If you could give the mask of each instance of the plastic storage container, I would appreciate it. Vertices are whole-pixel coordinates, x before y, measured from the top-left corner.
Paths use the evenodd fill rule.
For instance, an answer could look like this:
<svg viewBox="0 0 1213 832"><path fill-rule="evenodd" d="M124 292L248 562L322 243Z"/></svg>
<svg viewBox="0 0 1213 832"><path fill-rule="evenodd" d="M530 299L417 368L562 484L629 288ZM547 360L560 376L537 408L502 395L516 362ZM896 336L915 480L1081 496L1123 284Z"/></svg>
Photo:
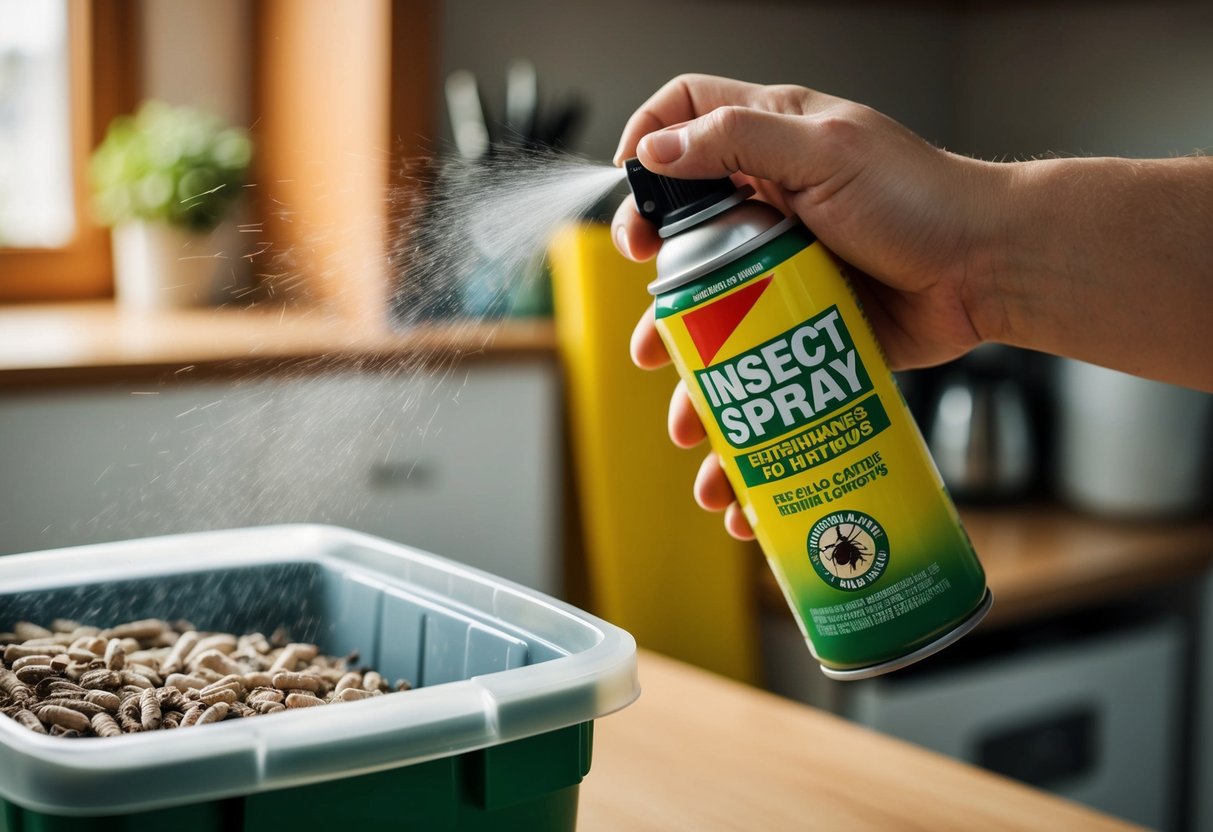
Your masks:
<svg viewBox="0 0 1213 832"><path fill-rule="evenodd" d="M324 526L282 526L145 539L0 558L0 624L65 617L102 626L145 617L186 618L202 629L239 633L287 627L293 639L315 642L331 655L354 651L389 678L408 678L418 689L358 702L232 721L193 729L75 740L39 735L0 717L0 832L49 832L53 830L314 830L352 828L451 830L562 830L575 828L578 785L589 769L593 720L626 706L638 696L634 641L628 633L559 601L460 564L355 532Z"/></svg>

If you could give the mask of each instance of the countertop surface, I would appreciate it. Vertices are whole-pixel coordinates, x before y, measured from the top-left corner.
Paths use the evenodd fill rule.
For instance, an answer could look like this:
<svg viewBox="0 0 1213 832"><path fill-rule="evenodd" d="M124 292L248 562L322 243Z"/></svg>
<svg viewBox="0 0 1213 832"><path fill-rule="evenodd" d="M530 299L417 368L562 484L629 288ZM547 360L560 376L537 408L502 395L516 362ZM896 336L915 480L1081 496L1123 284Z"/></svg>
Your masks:
<svg viewBox="0 0 1213 832"><path fill-rule="evenodd" d="M0 305L0 389L114 382L147 382L187 368L193 376L233 374L301 366L375 365L404 366L440 361L555 354L555 336L551 321L515 319L501 322L452 321L402 331L391 328L386 320L356 325L314 309L277 307L183 309L145 314L123 312L107 301L34 305Z"/></svg>
<svg viewBox="0 0 1213 832"><path fill-rule="evenodd" d="M642 696L630 707L596 722L591 769L581 788L578 832L693 830L697 832L807 830L932 830L1126 830L1139 828L1059 798L869 730L833 716L643 650L639 662Z"/></svg>
<svg viewBox="0 0 1213 832"><path fill-rule="evenodd" d="M1051 503L980 508L960 507L961 520L984 567L995 602L981 627L996 627L1113 599L1127 593L1178 582L1207 570L1213 563L1213 517L1192 518L1166 522L1134 522L1095 517ZM772 610L785 611L787 606L771 572L763 566L758 577L763 605Z"/></svg>
<svg viewBox="0 0 1213 832"><path fill-rule="evenodd" d="M521 357L554 358L557 349L554 328L550 320L456 321L399 331L382 321L359 326L308 308L273 307L185 309L144 314L125 313L109 301L31 305L0 305L0 392L100 384L139 384L286 371L318 372L337 367L384 368L397 371L461 360L479 361ZM1206 570L1213 561L1213 518L1167 523L1132 523L1093 518L1052 505L1021 505L983 509L962 508L962 518L985 568L996 601L984 626L996 626L1108 599L1125 592L1179 580ZM762 566L758 580L766 606L786 611L786 605L770 571Z"/></svg>
<svg viewBox="0 0 1213 832"><path fill-rule="evenodd" d="M987 625L1000 625L1089 603L1098 603L1123 594L1185 580L1206 571L1213 562L1213 517L1192 518L1163 522L1137 522L1096 517L1051 504L961 510L962 520L985 568L995 602L987 619Z"/></svg>

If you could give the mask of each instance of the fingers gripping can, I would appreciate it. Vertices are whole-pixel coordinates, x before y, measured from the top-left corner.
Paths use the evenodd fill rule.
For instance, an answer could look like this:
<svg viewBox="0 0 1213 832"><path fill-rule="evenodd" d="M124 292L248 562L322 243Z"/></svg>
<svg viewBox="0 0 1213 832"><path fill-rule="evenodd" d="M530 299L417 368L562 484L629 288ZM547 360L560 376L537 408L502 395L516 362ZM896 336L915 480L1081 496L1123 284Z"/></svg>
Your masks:
<svg viewBox="0 0 1213 832"><path fill-rule="evenodd" d="M658 226L664 241L657 260L658 277L648 288L655 297L656 324L731 484L806 639L826 675L841 680L867 678L912 664L961 637L979 623L992 604L983 570L839 262L800 221L752 199L749 185L739 189L728 179L705 181L676 180L651 174L634 159L627 163L628 177L641 215Z"/></svg>

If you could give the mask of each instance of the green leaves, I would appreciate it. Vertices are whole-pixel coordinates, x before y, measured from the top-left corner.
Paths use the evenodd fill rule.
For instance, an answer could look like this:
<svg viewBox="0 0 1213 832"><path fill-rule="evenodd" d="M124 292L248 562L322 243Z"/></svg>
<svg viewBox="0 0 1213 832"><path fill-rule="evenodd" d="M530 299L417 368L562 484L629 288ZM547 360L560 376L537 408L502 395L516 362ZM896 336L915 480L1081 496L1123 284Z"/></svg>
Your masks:
<svg viewBox="0 0 1213 832"><path fill-rule="evenodd" d="M134 116L120 116L111 122L106 137L94 152L90 167L96 213L100 222L111 225L134 219L159 220L194 230L207 231L218 225L245 183L253 147L246 130L226 125L221 119L190 107L173 107L157 101L147 101Z"/></svg>

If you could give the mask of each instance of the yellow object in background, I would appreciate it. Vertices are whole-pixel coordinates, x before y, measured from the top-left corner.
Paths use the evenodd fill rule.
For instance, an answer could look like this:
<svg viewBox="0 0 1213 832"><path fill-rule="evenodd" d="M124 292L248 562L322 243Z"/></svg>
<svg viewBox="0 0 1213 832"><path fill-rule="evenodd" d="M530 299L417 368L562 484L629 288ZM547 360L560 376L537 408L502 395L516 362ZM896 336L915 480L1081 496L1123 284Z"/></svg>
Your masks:
<svg viewBox="0 0 1213 832"><path fill-rule="evenodd" d="M651 373L635 368L628 356L629 335L649 299L645 287L655 275L652 264L632 264L615 250L606 225L584 225L568 228L551 244L550 256L558 343L564 369L570 433L591 595L596 613L631 632L641 645L739 680L757 682L759 662L754 588L755 548L727 536L720 516L704 512L695 503L690 489L704 452L676 449L665 432L668 403L677 378L673 368Z"/></svg>

